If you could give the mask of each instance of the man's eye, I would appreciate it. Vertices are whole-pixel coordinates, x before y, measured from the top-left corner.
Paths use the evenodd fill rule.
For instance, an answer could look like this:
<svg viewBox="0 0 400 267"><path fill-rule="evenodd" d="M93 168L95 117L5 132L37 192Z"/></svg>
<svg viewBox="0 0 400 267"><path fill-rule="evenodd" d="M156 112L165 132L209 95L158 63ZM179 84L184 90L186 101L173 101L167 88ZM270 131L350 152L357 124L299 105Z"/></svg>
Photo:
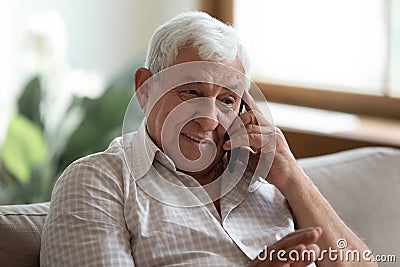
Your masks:
<svg viewBox="0 0 400 267"><path fill-rule="evenodd" d="M198 94L196 90L188 89L187 90L183 90L180 92L186 94L191 95L197 95Z"/></svg>
<svg viewBox="0 0 400 267"><path fill-rule="evenodd" d="M233 98L230 97L222 99L221 103L222 102L227 105L233 105L235 101Z"/></svg>

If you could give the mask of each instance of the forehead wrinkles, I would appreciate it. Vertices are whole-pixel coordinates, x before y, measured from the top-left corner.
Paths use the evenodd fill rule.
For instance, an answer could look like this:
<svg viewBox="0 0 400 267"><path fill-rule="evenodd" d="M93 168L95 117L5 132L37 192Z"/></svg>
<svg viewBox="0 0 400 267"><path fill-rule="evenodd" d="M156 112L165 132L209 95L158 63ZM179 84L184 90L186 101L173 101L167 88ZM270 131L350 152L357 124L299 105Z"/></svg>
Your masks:
<svg viewBox="0 0 400 267"><path fill-rule="evenodd" d="M243 86L245 77L241 72L229 66L220 63L204 61L197 61L195 62L188 62L172 66L164 70L158 74L160 81L165 89L168 90L184 84L193 83L205 83L217 85L233 90Z"/></svg>

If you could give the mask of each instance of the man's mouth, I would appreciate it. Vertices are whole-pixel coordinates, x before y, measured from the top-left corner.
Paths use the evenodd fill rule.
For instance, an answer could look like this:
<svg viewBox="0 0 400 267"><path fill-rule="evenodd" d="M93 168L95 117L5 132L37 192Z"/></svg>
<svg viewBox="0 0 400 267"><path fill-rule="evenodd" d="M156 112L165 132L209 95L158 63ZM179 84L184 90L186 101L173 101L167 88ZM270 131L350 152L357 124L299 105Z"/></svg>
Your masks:
<svg viewBox="0 0 400 267"><path fill-rule="evenodd" d="M214 142L211 139L207 138L200 137L191 135L190 134L182 133L181 133L183 136L197 143L201 143L204 144Z"/></svg>

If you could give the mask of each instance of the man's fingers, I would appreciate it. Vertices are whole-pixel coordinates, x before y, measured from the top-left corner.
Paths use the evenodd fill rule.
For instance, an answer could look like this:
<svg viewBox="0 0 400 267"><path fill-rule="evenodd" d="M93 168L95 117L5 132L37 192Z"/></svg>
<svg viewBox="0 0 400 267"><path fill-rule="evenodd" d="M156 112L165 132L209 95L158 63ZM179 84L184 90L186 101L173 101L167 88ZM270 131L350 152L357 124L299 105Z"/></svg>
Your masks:
<svg viewBox="0 0 400 267"><path fill-rule="evenodd" d="M322 229L318 226L309 228L298 230L287 235L274 244L268 246L267 250L262 252L257 259L252 262L249 266L268 267L288 266L289 263L291 266L300 267L307 266L316 260L320 253L320 248L316 243L322 234Z"/></svg>
<svg viewBox="0 0 400 267"><path fill-rule="evenodd" d="M261 110L257 105L256 103L247 90L243 94L242 98L242 102L245 106L246 112L240 114L238 118L241 120L236 120L232 122L231 129L235 129L241 126L249 124L262 125L266 126L270 126L273 124L267 120L264 116Z"/></svg>
<svg viewBox="0 0 400 267"><path fill-rule="evenodd" d="M261 150L264 146L270 143L274 143L275 141L274 135L276 130L266 127L252 126L247 128L246 127L246 131L239 131L229 136L230 139L225 142L223 146L223 150L229 150L238 147L246 146L251 147L257 150Z"/></svg>
<svg viewBox="0 0 400 267"><path fill-rule="evenodd" d="M299 229L288 234L283 238L290 237L292 237L303 233L312 231L316 230L320 231L322 229L319 227L306 227L308 228Z"/></svg>
<svg viewBox="0 0 400 267"><path fill-rule="evenodd" d="M289 234L280 240L276 243L276 248L278 249L287 247L291 247L295 246L299 244L309 245L316 242L320 237L322 234L322 229L319 227L310 227L312 228L301 229L303 230L298 230Z"/></svg>
<svg viewBox="0 0 400 267"><path fill-rule="evenodd" d="M298 252L298 259L291 264L291 267L305 267L309 265L317 260L320 254L320 250L319 246L315 244L310 244L312 245L305 246L300 250Z"/></svg>
<svg viewBox="0 0 400 267"><path fill-rule="evenodd" d="M242 98L244 104L247 111L249 111L253 110L257 111L262 114L261 110L260 109L257 105L255 101L251 95L250 94L248 90L245 90L243 95Z"/></svg>
<svg viewBox="0 0 400 267"><path fill-rule="evenodd" d="M234 132L243 130L247 125L257 125L268 126L270 125L266 119L260 114L256 113L256 111L248 111L236 117L232 122L228 130L230 134Z"/></svg>
<svg viewBox="0 0 400 267"><path fill-rule="evenodd" d="M260 125L267 126L271 126L272 124L264 117L262 113L256 110L249 110L251 111L247 111L239 115L240 122L238 120L233 123L233 126L242 126L241 124L245 125L245 126L249 124Z"/></svg>
<svg viewBox="0 0 400 267"><path fill-rule="evenodd" d="M315 244L311 244L307 246L303 244L298 244L298 245L284 249L276 251L270 249L261 253L255 260L250 263L247 267L286 267L290 264L291 267L305 267L318 259L320 252L319 246Z"/></svg>
<svg viewBox="0 0 400 267"><path fill-rule="evenodd" d="M291 259L289 255L294 255L294 253L298 254L306 248L303 244L299 244L299 245L278 251L273 251L273 253L269 253L268 251L264 251L260 253L258 257L247 266L248 267L284 267L294 262L297 259ZM267 253L267 255L264 254Z"/></svg>

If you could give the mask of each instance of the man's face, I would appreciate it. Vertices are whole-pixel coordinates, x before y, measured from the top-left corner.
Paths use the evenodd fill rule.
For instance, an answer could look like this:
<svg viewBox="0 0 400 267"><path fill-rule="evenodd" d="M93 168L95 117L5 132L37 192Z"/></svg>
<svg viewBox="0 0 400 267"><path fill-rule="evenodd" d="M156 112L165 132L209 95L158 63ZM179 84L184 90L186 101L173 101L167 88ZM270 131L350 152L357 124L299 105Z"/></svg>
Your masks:
<svg viewBox="0 0 400 267"><path fill-rule="evenodd" d="M178 66L185 66L170 74L165 75L160 79L158 88L149 88L146 113L148 133L154 142L168 155L172 158L178 168L191 172L206 170L213 167L224 153L222 147L225 141L224 137L227 129L239 111L241 100L244 88L244 75L237 75L237 73L245 73L239 60L236 60L225 67L209 67L205 61L199 65L187 64ZM194 63L193 61L201 61L196 51L192 49L185 49L180 51L173 65L184 63Z"/></svg>

